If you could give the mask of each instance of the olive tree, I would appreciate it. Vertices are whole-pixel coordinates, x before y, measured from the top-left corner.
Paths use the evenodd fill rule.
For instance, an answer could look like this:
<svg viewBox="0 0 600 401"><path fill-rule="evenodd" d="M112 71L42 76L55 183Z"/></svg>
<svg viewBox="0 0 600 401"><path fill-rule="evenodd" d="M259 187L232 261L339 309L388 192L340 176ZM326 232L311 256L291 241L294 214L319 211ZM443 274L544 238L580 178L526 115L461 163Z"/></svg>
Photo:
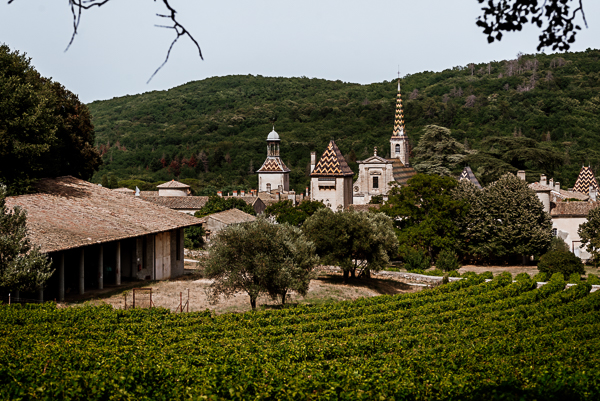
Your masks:
<svg viewBox="0 0 600 401"><path fill-rule="evenodd" d="M358 276L369 276L371 271L380 270L388 264L390 256L395 253L398 247L398 242L394 231L392 219L382 213L347 211L334 212L327 208L319 210L305 221L302 228L308 239L315 243L318 255L322 258L324 263L337 265L342 268L345 282L350 275L355 278L358 270Z"/></svg>
<svg viewBox="0 0 600 401"><path fill-rule="evenodd" d="M278 225L270 223L265 219L260 218L254 221L230 226L222 230L212 239L204 265L207 278L214 280L209 289L209 296L213 302L217 302L220 296L228 297L239 292L246 292L249 296L252 309L256 308L257 297L262 294L267 294L274 298L280 297L283 305L290 290L303 295L307 293L312 271L319 261L315 251L315 245L307 239L299 229L286 224Z"/></svg>

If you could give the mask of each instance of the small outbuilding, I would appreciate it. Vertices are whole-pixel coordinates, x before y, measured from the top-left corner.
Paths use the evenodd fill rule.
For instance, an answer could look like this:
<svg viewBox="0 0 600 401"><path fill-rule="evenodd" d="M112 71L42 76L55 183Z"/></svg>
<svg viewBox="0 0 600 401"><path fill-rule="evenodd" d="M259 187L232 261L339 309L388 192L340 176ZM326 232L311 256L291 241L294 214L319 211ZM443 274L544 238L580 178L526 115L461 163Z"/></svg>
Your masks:
<svg viewBox="0 0 600 401"><path fill-rule="evenodd" d="M83 294L87 291L101 289L106 285L121 285L122 281L133 280L157 280L170 278L183 274L184 268L183 245L184 237L183 228L201 224L200 219L145 201L137 197L117 192L70 176L40 180L36 185L38 193L7 198L6 203L9 208L19 207L27 210L27 227L30 240L52 259L55 272L48 282L40 298L63 300L70 295Z"/></svg>

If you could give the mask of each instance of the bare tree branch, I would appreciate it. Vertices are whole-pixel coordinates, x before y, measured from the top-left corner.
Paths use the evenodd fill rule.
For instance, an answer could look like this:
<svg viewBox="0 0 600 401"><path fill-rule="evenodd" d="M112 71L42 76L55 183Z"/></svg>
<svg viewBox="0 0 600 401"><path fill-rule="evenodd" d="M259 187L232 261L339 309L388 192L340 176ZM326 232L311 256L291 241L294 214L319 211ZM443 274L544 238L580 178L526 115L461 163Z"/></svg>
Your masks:
<svg viewBox="0 0 600 401"><path fill-rule="evenodd" d="M194 44L198 50L200 58L204 60L199 44L186 28L177 21L176 16L176 10L169 4L168 0L161 0L167 9L169 14L155 14L159 17L169 19L174 25L155 25L158 27L166 28L175 30L176 34L175 38L169 47L165 60L155 71L146 83L149 83L162 67L166 64L169 59L172 48L181 36L187 36ZM101 7L111 0L69 0L69 4L73 18L73 32L70 40L64 52L68 51L74 40L78 30L81 19L82 11L90 9L94 7ZM8 4L14 3L14 0L8 0Z"/></svg>

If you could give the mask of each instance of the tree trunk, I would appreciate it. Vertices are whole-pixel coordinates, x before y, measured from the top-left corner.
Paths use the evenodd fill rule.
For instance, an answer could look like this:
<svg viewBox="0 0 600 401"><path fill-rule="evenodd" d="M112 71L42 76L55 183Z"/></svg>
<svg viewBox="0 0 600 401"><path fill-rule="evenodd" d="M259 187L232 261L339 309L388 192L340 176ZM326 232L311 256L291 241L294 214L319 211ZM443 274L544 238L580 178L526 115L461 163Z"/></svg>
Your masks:
<svg viewBox="0 0 600 401"><path fill-rule="evenodd" d="M250 302L251 304L252 310L255 310L256 308L256 298L251 296Z"/></svg>
<svg viewBox="0 0 600 401"><path fill-rule="evenodd" d="M357 277L355 275L356 268L353 268L351 271L351 278L355 279L353 278Z"/></svg>
<svg viewBox="0 0 600 401"><path fill-rule="evenodd" d="M346 270L344 270L343 273L343 279L344 283L347 283L348 282L348 278L349 272Z"/></svg>
<svg viewBox="0 0 600 401"><path fill-rule="evenodd" d="M281 304L284 305L285 305L286 296L286 292L288 291L284 291L281 295Z"/></svg>
<svg viewBox="0 0 600 401"><path fill-rule="evenodd" d="M370 269L366 268L365 268L363 272L363 276L366 278L370 278L371 276L371 274Z"/></svg>

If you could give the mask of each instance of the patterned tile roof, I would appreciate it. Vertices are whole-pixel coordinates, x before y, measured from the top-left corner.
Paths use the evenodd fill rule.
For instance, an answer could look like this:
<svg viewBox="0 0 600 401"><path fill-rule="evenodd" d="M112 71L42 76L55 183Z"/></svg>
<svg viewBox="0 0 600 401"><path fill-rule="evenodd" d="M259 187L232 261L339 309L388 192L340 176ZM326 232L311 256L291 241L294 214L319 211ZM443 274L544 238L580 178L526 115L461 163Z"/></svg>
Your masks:
<svg viewBox="0 0 600 401"><path fill-rule="evenodd" d="M394 125L393 136L396 137L406 135L405 130L404 118L403 113L401 93L400 84L398 80L398 89L396 105L395 121Z"/></svg>
<svg viewBox="0 0 600 401"><path fill-rule="evenodd" d="M288 172L290 171L284 163L279 157L268 157L265 161L261 167L257 172Z"/></svg>
<svg viewBox="0 0 600 401"><path fill-rule="evenodd" d="M180 210L198 210L202 208L208 202L209 198L208 196L153 196L145 197L140 195L141 198L147 201L157 205L167 207L171 209Z"/></svg>
<svg viewBox="0 0 600 401"><path fill-rule="evenodd" d="M182 183L178 181L172 180L172 181L161 184L156 187L158 188L188 188L191 186Z"/></svg>
<svg viewBox="0 0 600 401"><path fill-rule="evenodd" d="M574 202L557 202L556 207L551 210L550 215L554 217L586 217L590 210L594 209L600 205L599 202L572 201Z"/></svg>
<svg viewBox="0 0 600 401"><path fill-rule="evenodd" d="M590 187L598 191L599 187L594 175L590 167L583 166L581 170L574 186L573 191L582 193L589 194Z"/></svg>
<svg viewBox="0 0 600 401"><path fill-rule="evenodd" d="M392 162L393 174L394 180L401 185L407 185L407 181L418 173L411 167L407 167L398 159L388 159Z"/></svg>
<svg viewBox="0 0 600 401"><path fill-rule="evenodd" d="M465 180L468 181L472 182L477 188L482 189L482 187L469 166L466 166L459 177L459 181Z"/></svg>
<svg viewBox="0 0 600 401"><path fill-rule="evenodd" d="M353 176L354 174L348 165L340 151L333 140L331 140L327 148L315 166L311 176Z"/></svg>
<svg viewBox="0 0 600 401"><path fill-rule="evenodd" d="M125 239L200 224L199 219L146 201L137 197L116 192L70 176L40 180L36 185L38 193L5 198L9 208L17 206L24 208L27 212L27 224L28 234L32 242L41 247L42 252L50 252L75 248L93 244Z"/></svg>

